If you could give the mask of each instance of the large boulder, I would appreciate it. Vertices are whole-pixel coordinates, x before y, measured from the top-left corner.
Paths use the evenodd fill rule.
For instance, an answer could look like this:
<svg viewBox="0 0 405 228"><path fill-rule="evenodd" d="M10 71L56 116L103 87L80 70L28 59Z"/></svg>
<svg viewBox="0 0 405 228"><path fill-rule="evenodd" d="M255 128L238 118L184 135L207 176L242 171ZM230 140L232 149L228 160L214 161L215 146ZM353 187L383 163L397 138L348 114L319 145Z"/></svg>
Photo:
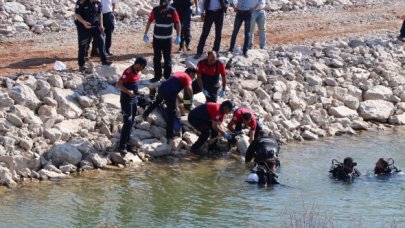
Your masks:
<svg viewBox="0 0 405 228"><path fill-rule="evenodd" d="M35 93L29 86L20 84L13 87L9 92L10 97L14 100L16 104L19 104L27 107L33 110L37 109L37 108L41 103L41 102L37 97Z"/></svg>
<svg viewBox="0 0 405 228"><path fill-rule="evenodd" d="M364 100L388 100L393 94L392 90L389 88L381 85L377 85L368 90L364 93Z"/></svg>
<svg viewBox="0 0 405 228"><path fill-rule="evenodd" d="M358 115L357 111L351 109L345 106L340 106L338 107L332 107L328 109L329 114L337 118L344 118L346 117L352 119L358 117Z"/></svg>
<svg viewBox="0 0 405 228"><path fill-rule="evenodd" d="M360 116L365 120L373 120L382 122L386 122L389 117L394 113L395 109L394 105L390 102L383 100L366 100L368 101L361 102L358 111Z"/></svg>
<svg viewBox="0 0 405 228"><path fill-rule="evenodd" d="M58 167L64 163L65 162L72 164L76 166L81 162L82 156L81 152L73 146L69 144L56 144L49 150L47 154L46 154L48 159L51 160L54 165Z"/></svg>
<svg viewBox="0 0 405 228"><path fill-rule="evenodd" d="M82 110L76 99L78 95L74 91L66 89L54 88L53 87L53 92L55 100L59 103L58 104L57 113L62 115L67 118L70 119L78 118L82 114Z"/></svg>

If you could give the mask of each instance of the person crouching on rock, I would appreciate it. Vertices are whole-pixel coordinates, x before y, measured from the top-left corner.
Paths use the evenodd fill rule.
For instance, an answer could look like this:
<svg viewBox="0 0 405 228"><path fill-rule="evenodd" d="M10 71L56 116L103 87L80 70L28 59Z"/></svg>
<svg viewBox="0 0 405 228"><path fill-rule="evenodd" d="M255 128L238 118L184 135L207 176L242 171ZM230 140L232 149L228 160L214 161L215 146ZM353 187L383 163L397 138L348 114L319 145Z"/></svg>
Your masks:
<svg viewBox="0 0 405 228"><path fill-rule="evenodd" d="M250 128L249 135L249 141L250 145L253 141L253 140L259 138L259 135L262 134L262 129L257 120L252 110L248 108L241 107L236 110L233 114L233 116L227 127L231 132L237 135L242 134L242 130L244 126L246 126Z"/></svg>
<svg viewBox="0 0 405 228"><path fill-rule="evenodd" d="M140 72L145 68L147 64L147 60L143 57L138 57L133 65L126 69L121 76L115 86L121 91L120 101L123 118L123 125L118 149L121 154L125 154L128 152L135 152L130 142L130 136L137 110L137 100L136 96L138 92L138 82L140 79Z"/></svg>
<svg viewBox="0 0 405 228"><path fill-rule="evenodd" d="M271 186L276 184L280 184L278 180L278 176L276 174L277 164L277 160L273 158L269 158L264 161L257 163L255 167L253 168L246 181L250 183L256 183L262 186L267 185L267 186Z"/></svg>
<svg viewBox="0 0 405 228"><path fill-rule="evenodd" d="M278 156L280 149L280 147L276 139L273 138L269 136L263 135L262 135L256 139L251 143L246 152L245 158L245 162L248 163L253 159L256 164L266 161L268 159L273 159L277 162L276 166L280 166L280 162L279 161Z"/></svg>
<svg viewBox="0 0 405 228"><path fill-rule="evenodd" d="M155 101L147 108L143 114L143 118L146 119L150 113L164 101L166 104L166 108L168 116L168 120L166 124L166 137L169 141L169 139L173 138L173 125L177 106L176 103L176 99L183 88L187 94L188 100L184 100L185 107L191 108L191 102L193 98L192 81L195 77L197 71L193 68L188 68L183 72L176 72L159 86L157 96Z"/></svg>
<svg viewBox="0 0 405 228"><path fill-rule="evenodd" d="M361 174L358 170L354 168L358 164L352 160L354 159L350 157L346 157L342 163L339 162L334 159L333 161L332 159L332 166L329 172L332 173L332 177L338 180L346 181L351 182L355 178L360 176Z"/></svg>
<svg viewBox="0 0 405 228"><path fill-rule="evenodd" d="M395 165L394 160L391 158L387 159L381 158L379 158L375 165L374 172L375 175L389 175L395 173L401 172Z"/></svg>
<svg viewBox="0 0 405 228"><path fill-rule="evenodd" d="M225 115L229 114L233 108L233 103L228 100L218 104L219 103L208 102L197 107L190 112L188 116L188 120L191 125L201 133L198 139L192 146L190 150L191 153L201 154L200 149L210 136L211 134L211 139L215 141L209 146L209 149L214 149L216 146L216 144L218 133L221 133L227 140L231 140L232 136L224 131L221 125Z"/></svg>

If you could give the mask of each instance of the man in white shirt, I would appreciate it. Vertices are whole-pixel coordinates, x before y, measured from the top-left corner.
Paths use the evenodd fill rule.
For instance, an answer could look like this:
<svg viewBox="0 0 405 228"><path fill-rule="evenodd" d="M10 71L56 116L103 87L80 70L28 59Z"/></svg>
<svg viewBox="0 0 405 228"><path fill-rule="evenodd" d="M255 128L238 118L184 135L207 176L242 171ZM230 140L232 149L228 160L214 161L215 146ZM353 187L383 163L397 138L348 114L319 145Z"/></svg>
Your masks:
<svg viewBox="0 0 405 228"><path fill-rule="evenodd" d="M253 45L255 24L257 23L259 31L259 45L261 49L265 48L266 44L266 13L264 9L265 9L265 0L254 0L254 11L252 14L251 18L250 33L250 37L249 41L248 48L251 49Z"/></svg>

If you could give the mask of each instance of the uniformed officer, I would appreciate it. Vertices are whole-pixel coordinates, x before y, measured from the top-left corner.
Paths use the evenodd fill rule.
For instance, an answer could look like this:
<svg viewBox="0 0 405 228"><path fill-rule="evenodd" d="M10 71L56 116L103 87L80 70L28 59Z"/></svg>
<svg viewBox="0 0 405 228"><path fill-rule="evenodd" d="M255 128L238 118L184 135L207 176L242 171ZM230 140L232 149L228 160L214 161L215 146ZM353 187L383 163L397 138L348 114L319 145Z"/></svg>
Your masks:
<svg viewBox="0 0 405 228"><path fill-rule="evenodd" d="M192 146L190 152L200 154L200 149L210 136L214 141L214 143L210 145L211 148L216 146L216 138L220 132L226 139L231 140L232 136L225 132L221 125L225 115L230 113L233 108L233 103L228 100L220 104L211 102L208 102L199 106L194 109L189 113L188 118L189 123L201 133L198 139Z"/></svg>
<svg viewBox="0 0 405 228"><path fill-rule="evenodd" d="M103 23L105 30L104 32L105 36L105 50L107 55L112 56L111 50L112 40L112 34L115 28L115 18L113 12L115 11L116 5L116 0L101 0L103 19ZM97 47L98 46L97 42L94 38L92 47L91 56L98 56Z"/></svg>
<svg viewBox="0 0 405 228"><path fill-rule="evenodd" d="M143 114L144 119L157 107L165 100L166 105L166 109L168 114L168 120L166 126L166 138L169 139L173 138L173 124L175 116L176 108L176 99L183 88L189 100L184 100L184 105L188 104L191 105L193 94L192 85L192 81L195 77L196 71L194 68L187 68L185 72L177 72L173 73L171 77L161 84L158 89L158 93L155 101L147 108Z"/></svg>
<svg viewBox="0 0 405 228"><path fill-rule="evenodd" d="M154 7L149 17L146 27L144 36L144 40L146 43L149 42L149 36L147 35L152 22L155 21L154 31L153 36L153 42L154 56L153 60L155 77L150 82L156 82L160 80L162 76L162 68L161 64L162 54L163 52L164 64L164 78L166 79L170 77L172 69L171 55L172 43L172 39L173 23L177 34L176 41L177 45L181 43L180 32L181 26L179 16L177 12L174 8L170 6L170 0L160 0L160 6Z"/></svg>
<svg viewBox="0 0 405 228"><path fill-rule="evenodd" d="M220 97L225 96L226 82L226 71L225 67L223 63L217 59L217 54L213 51L209 51L206 59L200 60L197 66L197 77L199 88L204 94L207 102L217 102L218 91L220 87L219 81L220 75L222 78L222 89L220 93L219 92Z"/></svg>
<svg viewBox="0 0 405 228"><path fill-rule="evenodd" d="M252 143L254 139L257 139L262 134L262 129L259 123L258 122L256 117L251 109L243 107L241 107L234 111L233 117L232 118L227 127L232 133L241 134L244 126L243 125L247 126L250 128L249 135L249 143Z"/></svg>
<svg viewBox="0 0 405 228"><path fill-rule="evenodd" d="M132 145L129 144L131 131L134 123L134 119L136 115L137 107L137 101L136 96L138 92L138 82L140 78L140 72L145 68L147 64L147 60L143 57L138 57L133 65L126 69L116 84L116 86L121 92L120 100L124 123L122 128L121 135L119 143L119 152L124 153L124 155L127 151L134 152Z"/></svg>
<svg viewBox="0 0 405 228"><path fill-rule="evenodd" d="M280 147L278 143L275 139L268 136L263 135L252 142L248 148L245 157L245 162L247 163L251 161L253 158L255 163L262 162L266 161L267 159L272 158L276 159L278 162L278 156L280 149Z"/></svg>
<svg viewBox="0 0 405 228"><path fill-rule="evenodd" d="M192 50L190 48L191 35L190 31L191 19L192 12L191 7L193 3L193 1L191 0L173 0L173 2L172 6L176 9L178 13L180 18L181 28L181 40L180 47L179 51L184 51L184 47L188 51ZM194 0L194 4L197 6L198 2L198 0Z"/></svg>
<svg viewBox="0 0 405 228"><path fill-rule="evenodd" d="M104 31L103 20L103 16L101 12L102 8L101 3L96 0L80 0L76 2L75 15L75 23L77 27L78 33L78 41L79 47L78 58L79 70L84 72L85 68L85 58L89 41L92 37L97 40L100 57L101 61L103 65L111 65L113 62L108 61L105 53L104 42L102 35Z"/></svg>

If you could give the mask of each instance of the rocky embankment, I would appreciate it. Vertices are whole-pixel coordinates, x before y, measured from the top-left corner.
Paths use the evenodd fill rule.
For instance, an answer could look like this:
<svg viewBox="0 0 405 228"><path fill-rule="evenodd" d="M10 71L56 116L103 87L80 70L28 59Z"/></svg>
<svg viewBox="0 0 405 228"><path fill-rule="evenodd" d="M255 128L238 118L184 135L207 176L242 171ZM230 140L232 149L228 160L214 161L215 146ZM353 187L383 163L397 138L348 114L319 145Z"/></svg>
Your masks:
<svg viewBox="0 0 405 228"><path fill-rule="evenodd" d="M75 0L52 0L48 1L40 0L0 0L0 38L11 38L15 36L30 36L33 34L39 34L64 31L74 27L74 18ZM116 28L121 31L126 31L143 27L147 18L153 6L159 3L155 0L151 1L141 0L120 0L117 4L117 8L115 13L117 24ZM267 2L266 7L268 11L288 11L302 9L304 10L312 7L333 6L340 6L372 4L382 4L381 1L373 0L273 0Z"/></svg>
<svg viewBox="0 0 405 228"><path fill-rule="evenodd" d="M253 109L263 124L266 131L283 143L296 140L313 140L324 137L345 134L356 134L356 130L381 129L393 125L405 125L405 75L403 65L405 58L405 51L402 43L395 40L368 39L346 41L338 40L313 44L309 46L278 46L268 50L250 50L248 59L236 54L223 54L220 59L227 62L232 56L234 64L229 73L227 96L223 99L231 99L239 106L246 105ZM119 130L122 124L120 111L119 94L113 84L128 64L115 64L111 67L96 66L93 73L85 74L74 72L50 72L31 75L12 75L0 79L0 183L12 186L23 179L35 179L64 178L73 172L102 168L111 165L124 166L130 164L138 164L151 158L168 155L173 156L182 156L187 154L190 146L197 139L197 133L188 125L186 116L182 117L183 130L181 136L168 143L164 136L165 121L156 111L145 122L139 117L132 135L132 141L138 150L138 155L128 154L124 157L114 152L119 136ZM147 80L153 76L152 66L148 66L142 77L141 93L148 94L148 85ZM180 70L189 65L194 65L196 61L189 57L185 62L176 64L175 69ZM195 106L205 101L200 93L196 97Z"/></svg>

